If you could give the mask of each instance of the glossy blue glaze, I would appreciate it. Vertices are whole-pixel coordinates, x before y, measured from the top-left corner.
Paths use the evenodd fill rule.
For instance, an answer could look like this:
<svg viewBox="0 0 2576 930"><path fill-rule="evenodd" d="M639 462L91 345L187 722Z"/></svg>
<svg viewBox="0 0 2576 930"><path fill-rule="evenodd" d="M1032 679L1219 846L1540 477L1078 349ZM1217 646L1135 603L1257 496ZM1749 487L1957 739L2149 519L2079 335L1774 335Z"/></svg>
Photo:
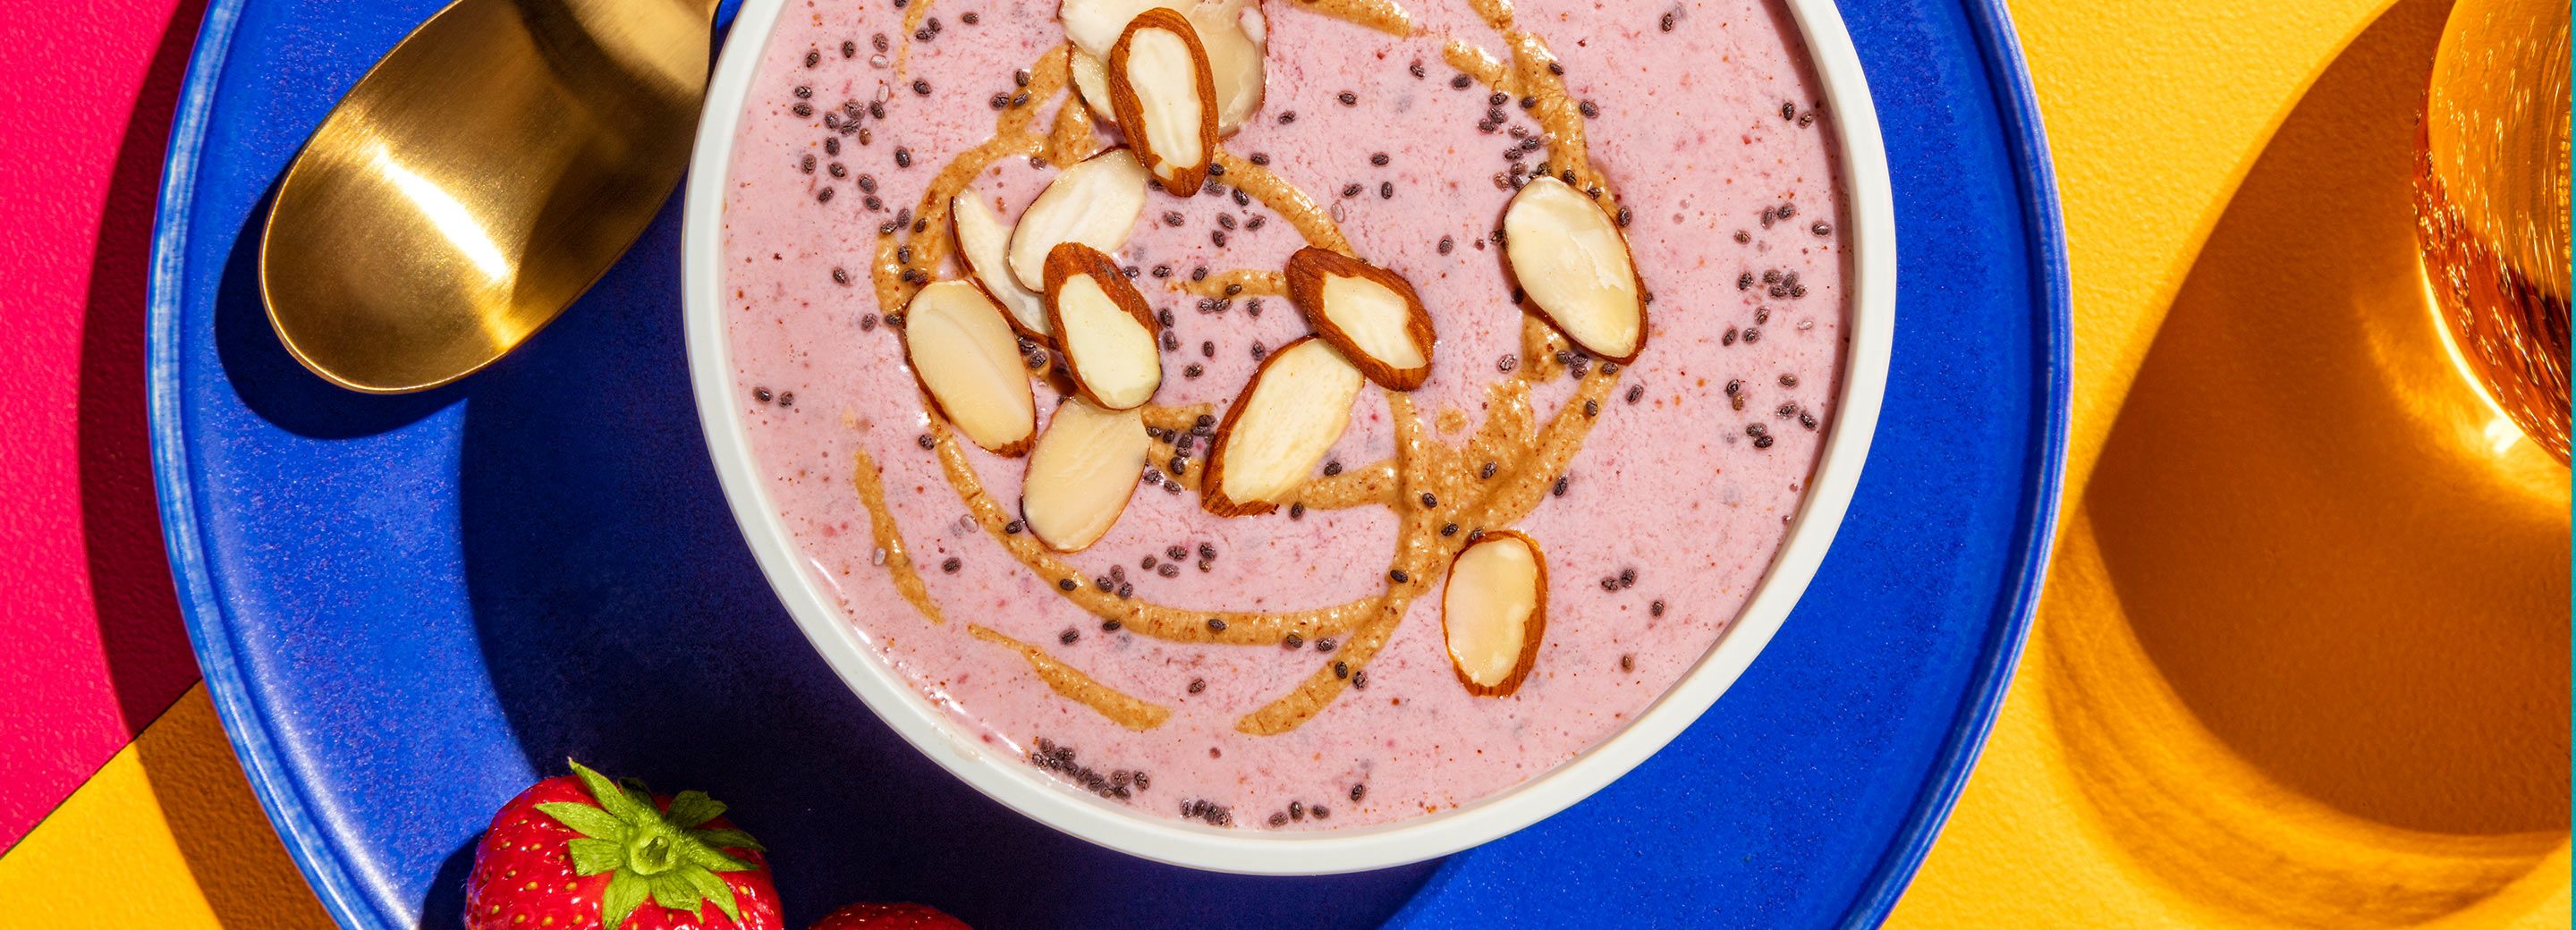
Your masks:
<svg viewBox="0 0 2576 930"><path fill-rule="evenodd" d="M151 303L150 398L161 506L183 606L210 689L257 792L328 909L352 928L455 927L470 845L493 808L566 755L667 786L708 788L769 844L796 925L852 899L923 899L987 927L1623 926L1802 927L1873 924L1885 915L1937 830L1991 721L2027 624L2053 517L2066 414L2068 306L2052 179L2027 85L1999 0L1857 0L1843 5L1883 120L1901 230L1898 340L1882 426L1846 526L1797 612L1734 688L1682 738L1616 785L1533 829L1437 863L1330 879L1269 879L1203 874L1140 862L1057 835L954 782L873 719L810 650L761 582L718 493L688 397L677 294L676 203L600 286L514 356L455 387L399 399L355 396L315 380L281 351L256 296L256 222L283 166L340 93L438 1L215 0L207 13L173 138L162 201Z"/></svg>

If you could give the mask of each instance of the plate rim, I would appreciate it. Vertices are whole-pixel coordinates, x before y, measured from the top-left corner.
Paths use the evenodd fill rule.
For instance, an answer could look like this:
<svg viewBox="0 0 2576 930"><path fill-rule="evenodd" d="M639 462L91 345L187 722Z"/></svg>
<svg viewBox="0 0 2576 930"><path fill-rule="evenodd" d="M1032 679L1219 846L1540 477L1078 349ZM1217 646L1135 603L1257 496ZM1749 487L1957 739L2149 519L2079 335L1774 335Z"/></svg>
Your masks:
<svg viewBox="0 0 2576 930"><path fill-rule="evenodd" d="M2040 356L2034 378L2042 393L2039 432L2032 449L2034 481L2023 497L2026 516L2008 550L2021 566L2015 590L2002 609L2007 614L1986 639L1967 685L1960 720L1935 756L1934 769L1942 774L1928 779L1841 922L1844 927L1876 927L1888 918L1931 850L1975 768L2007 697L2051 566L2063 495L2071 416L2072 290L2059 189L2034 84L2006 0L1962 0L2005 134L2032 257L2032 294L2043 319L2038 330Z"/></svg>
<svg viewBox="0 0 2576 930"><path fill-rule="evenodd" d="M1429 860L1492 842L1553 816L1612 784L1682 734L1720 700L1790 618L1824 560L1858 489L1881 413L1894 350L1899 246L1892 180L1872 92L1852 37L1832 0L1783 0L1811 62L1836 139L1850 241L1846 339L1835 413L1783 544L1733 621L1681 677L1634 717L1573 757L1524 782L1439 813L1356 829L1290 834L1221 830L1121 808L1069 791L1002 751L977 745L944 710L893 671L816 577L771 497L738 397L724 278L724 210L734 189L731 171L752 84L774 41L787 0L744 0L709 83L684 193L680 265L683 329L698 422L730 512L770 588L815 651L882 722L955 778L1015 812L1063 833L1130 856L1206 871L1261 875L1325 875L1381 869Z"/></svg>
<svg viewBox="0 0 2576 930"><path fill-rule="evenodd" d="M349 868L350 856L317 820L326 808L309 799L268 737L268 717L233 648L229 619L218 598L196 515L197 504L187 446L185 407L178 392L180 311L195 190L214 103L229 63L230 47L248 0L209 0L204 9L175 110L156 200L146 305L146 403L157 504L179 609L209 697L245 776L288 854L326 911L342 926L397 928L407 922L380 909L365 880Z"/></svg>
<svg viewBox="0 0 2576 930"><path fill-rule="evenodd" d="M287 764L267 737L265 714L243 675L201 543L178 379L179 321L191 210L212 108L245 0L210 0L203 14L170 133L156 210L147 305L147 404L157 501L181 612L209 694L254 794L325 909L344 926L406 927L405 915L384 913L367 892L372 883L352 874L347 854L321 825ZM2022 244L2032 267L2042 402L2032 413L2039 431L2028 455L2040 461L2025 492L2026 519L2017 527L2017 555L2029 568L2003 603L1961 699L1960 721L1896 834L1846 914L1845 925L1873 925L1884 918L1920 863L1972 770L1976 754L1990 732L2027 634L2055 532L2065 457L2070 379L2071 296L2057 186L2031 79L2003 0L1958 0L1983 57L2027 230Z"/></svg>

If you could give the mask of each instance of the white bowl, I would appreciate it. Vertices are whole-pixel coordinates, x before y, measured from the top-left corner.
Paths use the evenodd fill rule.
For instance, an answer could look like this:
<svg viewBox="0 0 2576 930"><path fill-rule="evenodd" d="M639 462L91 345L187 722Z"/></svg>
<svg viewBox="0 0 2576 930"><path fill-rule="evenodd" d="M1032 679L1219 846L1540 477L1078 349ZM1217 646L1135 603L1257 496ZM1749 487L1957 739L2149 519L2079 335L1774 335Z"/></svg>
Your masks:
<svg viewBox="0 0 2576 930"><path fill-rule="evenodd" d="M1180 866L1235 873L1298 875L1363 871L1435 858L1496 839L1559 812L1620 777L1669 742L1717 700L1768 642L1800 598L1837 531L1862 470L1880 411L1894 329L1895 225L1884 148L1868 87L1834 0L1786 0L1822 82L1827 121L1836 135L1850 220L1849 337L1841 392L1816 472L1777 559L1731 628L1689 672L1630 724L1578 756L1529 782L1452 810L1380 826L1310 833L1237 832L1136 812L1064 788L1015 755L996 753L949 725L947 715L878 661L806 566L765 489L738 409L721 293L721 228L732 150L752 79L785 0L744 0L710 85L686 192L683 247L683 296L689 360L701 422L727 501L769 583L815 647L875 714L948 771L1001 803L1056 829L1126 854Z"/></svg>

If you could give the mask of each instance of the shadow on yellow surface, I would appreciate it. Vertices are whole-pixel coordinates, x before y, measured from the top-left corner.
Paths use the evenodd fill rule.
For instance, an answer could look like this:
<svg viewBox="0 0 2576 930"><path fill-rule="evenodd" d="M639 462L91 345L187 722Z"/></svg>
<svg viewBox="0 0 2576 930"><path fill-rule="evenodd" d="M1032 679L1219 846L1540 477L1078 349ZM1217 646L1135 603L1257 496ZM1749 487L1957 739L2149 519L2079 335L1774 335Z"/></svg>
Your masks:
<svg viewBox="0 0 2576 930"><path fill-rule="evenodd" d="M2525 882L2565 844L2569 820L2568 473L2497 419L2447 358L2416 259L2409 188L2413 125L2447 2L2410 0L2393 7L2323 73L2278 131L2228 206L2157 334L2066 535L2033 658L2049 664L2047 702L2074 780L2113 845L2196 903L2267 923L2336 927L2417 925L2468 912Z"/></svg>
<svg viewBox="0 0 2576 930"><path fill-rule="evenodd" d="M274 928L278 930L319 930L333 925L303 881L250 791L202 685L191 689L0 860L0 902L8 902L0 925L57 928Z"/></svg>

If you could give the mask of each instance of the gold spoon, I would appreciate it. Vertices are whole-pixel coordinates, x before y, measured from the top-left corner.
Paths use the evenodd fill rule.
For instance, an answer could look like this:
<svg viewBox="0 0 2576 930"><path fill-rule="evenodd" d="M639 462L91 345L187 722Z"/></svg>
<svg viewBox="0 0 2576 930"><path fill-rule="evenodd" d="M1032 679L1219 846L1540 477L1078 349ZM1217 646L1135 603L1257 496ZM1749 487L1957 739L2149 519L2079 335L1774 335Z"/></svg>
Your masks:
<svg viewBox="0 0 2576 930"><path fill-rule="evenodd" d="M715 0L457 0L407 37L339 102L292 164L277 194L261 242L260 275L270 321L290 353L319 376L354 390L375 393L415 392L451 382L492 363L554 318L604 273L645 228L684 173L705 89Z"/></svg>

